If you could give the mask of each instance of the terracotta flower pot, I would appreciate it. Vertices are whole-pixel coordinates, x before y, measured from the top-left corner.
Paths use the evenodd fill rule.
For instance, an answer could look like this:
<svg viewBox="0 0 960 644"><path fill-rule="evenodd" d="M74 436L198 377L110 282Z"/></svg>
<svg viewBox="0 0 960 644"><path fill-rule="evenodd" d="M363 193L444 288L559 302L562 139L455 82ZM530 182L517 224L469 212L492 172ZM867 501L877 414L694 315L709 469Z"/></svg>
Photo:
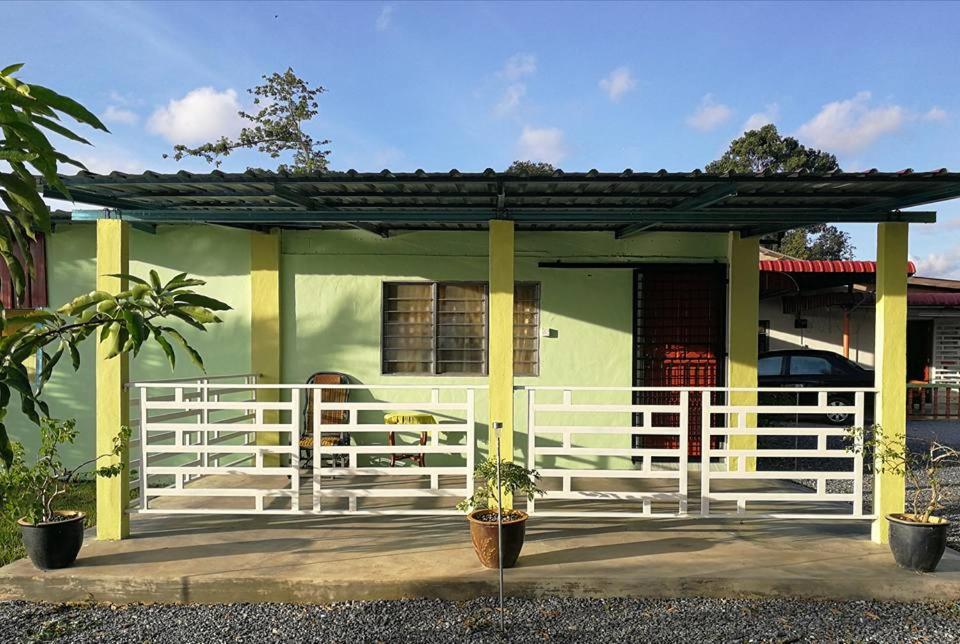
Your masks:
<svg viewBox="0 0 960 644"><path fill-rule="evenodd" d="M478 558L484 567L497 569L499 565L498 536L498 525L496 519L496 512L486 509L472 511L468 517L473 545ZM502 526L503 563L504 568L510 568L514 566L520 554L524 542L525 532L525 525L528 518L527 514L518 510L512 510L508 518L503 519ZM489 515L493 517L492 521L481 520L477 517L482 515Z"/></svg>
<svg viewBox="0 0 960 644"><path fill-rule="evenodd" d="M27 522L23 519L18 520L23 542L29 557L35 566L42 570L64 568L74 564L83 542L85 512L57 512L63 519L56 521L34 524Z"/></svg>
<svg viewBox="0 0 960 644"><path fill-rule="evenodd" d="M930 522L922 523L912 520L915 515L903 514L891 514L886 517L889 522L889 544L896 563L904 568L920 572L931 572L935 570L945 551L949 521L940 517L930 517Z"/></svg>

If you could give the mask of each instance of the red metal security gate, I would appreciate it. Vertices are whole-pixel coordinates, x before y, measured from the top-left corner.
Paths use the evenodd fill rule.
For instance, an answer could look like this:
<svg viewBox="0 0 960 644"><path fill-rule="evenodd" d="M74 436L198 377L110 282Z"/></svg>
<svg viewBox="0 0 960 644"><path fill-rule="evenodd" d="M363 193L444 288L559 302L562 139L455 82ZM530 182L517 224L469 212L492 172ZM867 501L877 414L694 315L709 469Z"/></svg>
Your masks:
<svg viewBox="0 0 960 644"><path fill-rule="evenodd" d="M640 387L708 387L721 386L724 380L726 291L726 271L724 265L667 264L645 267L635 271L634 342L634 385ZM701 396L690 396L689 423L689 455L699 457L701 453ZM675 392L636 392L636 404L677 404L679 394ZM672 437L637 435L633 441L637 447L676 448L676 439ZM654 419L654 424L666 424L677 421L671 418Z"/></svg>

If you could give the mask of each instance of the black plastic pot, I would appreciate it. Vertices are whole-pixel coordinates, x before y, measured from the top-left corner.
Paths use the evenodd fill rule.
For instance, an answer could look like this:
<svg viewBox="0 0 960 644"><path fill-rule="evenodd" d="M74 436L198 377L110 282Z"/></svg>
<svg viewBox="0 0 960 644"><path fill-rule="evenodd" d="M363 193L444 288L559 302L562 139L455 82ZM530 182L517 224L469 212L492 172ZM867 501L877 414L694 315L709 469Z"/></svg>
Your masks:
<svg viewBox="0 0 960 644"><path fill-rule="evenodd" d="M57 514L67 518L52 522L32 524L20 519L19 524L23 542L29 557L37 568L44 570L64 568L74 564L83 542L85 512L58 512Z"/></svg>
<svg viewBox="0 0 960 644"><path fill-rule="evenodd" d="M488 568L499 568L499 550L497 546L498 534L498 525L496 521L481 521L478 516L493 514L488 510L475 510L468 515L472 540L476 553L482 565ZM513 510L510 518L502 522L503 568L511 568L515 565L523 546L525 535L525 524L529 516L521 511Z"/></svg>
<svg viewBox="0 0 960 644"><path fill-rule="evenodd" d="M935 570L945 551L949 521L938 517L931 517L927 524L909 520L913 515L891 514L886 517L889 523L889 544L895 560L900 567L920 572L931 572Z"/></svg>

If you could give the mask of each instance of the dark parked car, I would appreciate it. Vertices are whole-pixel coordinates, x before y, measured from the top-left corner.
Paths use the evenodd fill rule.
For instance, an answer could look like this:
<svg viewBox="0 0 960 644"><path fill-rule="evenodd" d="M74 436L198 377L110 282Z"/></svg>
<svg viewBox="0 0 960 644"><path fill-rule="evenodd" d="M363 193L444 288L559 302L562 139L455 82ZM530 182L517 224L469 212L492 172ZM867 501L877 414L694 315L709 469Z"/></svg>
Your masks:
<svg viewBox="0 0 960 644"><path fill-rule="evenodd" d="M836 353L819 350L798 349L766 352L759 355L758 370L758 383L760 387L858 388L872 388L874 384L874 372L864 368ZM832 394L828 397L828 406L843 406L852 405L854 397L852 393L846 394L841 392ZM830 422L839 425L849 424L852 420L851 414L842 413L826 414ZM868 395L866 409L872 409L872 395ZM808 404L805 399L801 404ZM811 399L808 403L816 403Z"/></svg>

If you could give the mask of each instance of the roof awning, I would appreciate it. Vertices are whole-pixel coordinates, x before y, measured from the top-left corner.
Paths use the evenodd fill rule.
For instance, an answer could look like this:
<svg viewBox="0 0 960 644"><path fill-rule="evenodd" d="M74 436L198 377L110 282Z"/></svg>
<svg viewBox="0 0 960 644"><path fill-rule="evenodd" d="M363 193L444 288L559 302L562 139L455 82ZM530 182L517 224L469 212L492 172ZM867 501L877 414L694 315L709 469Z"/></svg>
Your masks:
<svg viewBox="0 0 960 644"><path fill-rule="evenodd" d="M908 306L926 306L949 307L960 307L960 293L915 292L908 291Z"/></svg>
<svg viewBox="0 0 960 644"><path fill-rule="evenodd" d="M844 260L760 260L760 272L796 273L830 273L875 274L877 269L876 261ZM916 273L916 265L911 261L907 261L907 275L912 275Z"/></svg>
<svg viewBox="0 0 960 644"><path fill-rule="evenodd" d="M383 234L391 230L474 230L484 228L490 219L510 219L522 230L606 230L622 237L647 231L737 231L750 236L772 233L803 225L854 222L900 222L927 223L935 221L935 213L903 210L960 196L960 174L941 170L930 172L867 172L712 174L701 172L591 172L538 175L499 173L489 169L480 173L443 172L378 173L334 172L301 175L255 170L230 174L217 171L200 175L188 172L96 175L84 172L63 179L75 201L108 210L74 211L74 221L109 216L142 223L213 223L244 227L327 228L362 228ZM56 189L46 185L45 197L64 198Z"/></svg>

